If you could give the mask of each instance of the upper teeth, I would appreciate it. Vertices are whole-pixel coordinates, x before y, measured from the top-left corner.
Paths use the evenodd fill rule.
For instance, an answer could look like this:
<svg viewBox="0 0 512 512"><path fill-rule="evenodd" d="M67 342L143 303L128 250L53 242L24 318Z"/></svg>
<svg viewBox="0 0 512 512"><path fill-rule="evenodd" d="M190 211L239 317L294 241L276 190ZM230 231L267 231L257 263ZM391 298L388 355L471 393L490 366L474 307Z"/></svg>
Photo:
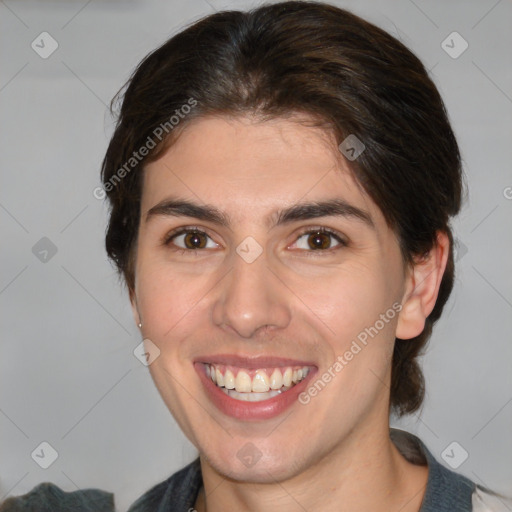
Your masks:
<svg viewBox="0 0 512 512"><path fill-rule="evenodd" d="M235 389L238 392L266 392L270 390L278 390L283 387L289 387L299 382L305 378L310 370L308 366L297 368L290 367L284 368L275 368L257 369L251 379L250 373L254 373L248 370L238 369L233 367L229 368L223 365L211 364L206 364L206 373L218 387L223 387L229 390Z"/></svg>

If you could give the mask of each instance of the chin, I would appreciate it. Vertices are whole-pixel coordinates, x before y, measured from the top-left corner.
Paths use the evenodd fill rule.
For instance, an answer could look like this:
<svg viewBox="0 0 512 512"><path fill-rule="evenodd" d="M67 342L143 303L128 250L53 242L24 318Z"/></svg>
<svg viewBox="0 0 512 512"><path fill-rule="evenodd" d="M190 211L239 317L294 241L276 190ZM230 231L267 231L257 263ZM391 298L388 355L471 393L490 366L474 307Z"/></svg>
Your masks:
<svg viewBox="0 0 512 512"><path fill-rule="evenodd" d="M248 467L241 463L232 464L232 462L222 461L217 465L212 465L216 472L229 479L234 481L264 484L270 484L287 480L295 475L290 466L291 461L285 460L279 460L262 458L256 463L252 467Z"/></svg>
<svg viewBox="0 0 512 512"><path fill-rule="evenodd" d="M226 450L210 452L205 456L205 452L201 452L201 459L211 466L216 472L224 477L237 482L265 483L274 483L287 480L300 473L302 457L297 460L297 451L284 446L279 449L275 446L273 448L263 447L261 451L257 446L258 441L242 440L240 449L234 448L235 442Z"/></svg>

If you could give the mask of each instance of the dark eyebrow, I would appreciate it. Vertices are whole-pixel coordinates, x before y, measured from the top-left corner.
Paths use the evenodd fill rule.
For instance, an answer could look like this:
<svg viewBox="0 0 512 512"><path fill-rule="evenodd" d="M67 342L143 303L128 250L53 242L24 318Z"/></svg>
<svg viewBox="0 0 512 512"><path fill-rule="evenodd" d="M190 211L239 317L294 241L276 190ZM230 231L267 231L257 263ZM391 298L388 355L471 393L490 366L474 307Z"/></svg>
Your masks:
<svg viewBox="0 0 512 512"><path fill-rule="evenodd" d="M300 203L276 212L269 218L268 226L277 226L297 221L306 220L322 217L347 217L362 221L374 230L375 226L369 213L348 203L340 198L308 203ZM229 216L219 210L215 207L210 205L200 205L187 200L175 199L166 199L153 207L146 213L146 223L152 217L157 215L170 216L179 216L192 217L204 221L208 221L229 228L230 224Z"/></svg>
<svg viewBox="0 0 512 512"><path fill-rule="evenodd" d="M375 226L369 213L348 203L341 199L329 199L331 200L320 201L309 203L300 203L289 208L278 211L275 215L274 225L279 225L301 220L313 219L319 217L344 217L353 218L362 221L374 230Z"/></svg>
<svg viewBox="0 0 512 512"><path fill-rule="evenodd" d="M195 218L200 220L207 221L226 227L230 225L229 217L213 206L196 204L187 200L167 199L152 207L146 214L146 223L151 217L159 215L166 216L174 216L178 217L182 216Z"/></svg>

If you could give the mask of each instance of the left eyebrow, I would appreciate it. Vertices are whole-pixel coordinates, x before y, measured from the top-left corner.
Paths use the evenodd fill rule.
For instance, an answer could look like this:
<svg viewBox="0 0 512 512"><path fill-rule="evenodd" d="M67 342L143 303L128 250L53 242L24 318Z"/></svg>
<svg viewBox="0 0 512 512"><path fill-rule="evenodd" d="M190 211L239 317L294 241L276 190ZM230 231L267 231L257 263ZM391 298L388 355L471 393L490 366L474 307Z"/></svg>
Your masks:
<svg viewBox="0 0 512 512"><path fill-rule="evenodd" d="M369 213L348 203L341 199L332 199L328 200L309 203L300 203L291 207L278 211L272 224L275 225L287 224L295 221L312 219L320 217L346 217L355 219L363 222L370 228L375 229L375 225L372 218Z"/></svg>
<svg viewBox="0 0 512 512"><path fill-rule="evenodd" d="M322 217L339 217L350 218L361 221L374 230L375 226L372 218L368 212L352 205L341 199L336 198L328 200L297 204L274 212L267 220L267 226L271 227ZM202 205L188 200L169 198L152 207L146 214L146 222L155 216L160 216L189 217L211 222L229 228L230 224L230 217L213 205Z"/></svg>

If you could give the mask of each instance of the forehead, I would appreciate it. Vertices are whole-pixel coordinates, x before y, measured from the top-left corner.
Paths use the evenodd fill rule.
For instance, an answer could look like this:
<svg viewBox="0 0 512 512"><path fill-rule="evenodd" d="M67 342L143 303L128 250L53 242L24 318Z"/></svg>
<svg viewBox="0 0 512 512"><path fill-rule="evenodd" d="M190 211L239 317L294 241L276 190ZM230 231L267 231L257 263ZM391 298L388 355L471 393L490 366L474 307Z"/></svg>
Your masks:
<svg viewBox="0 0 512 512"><path fill-rule="evenodd" d="M376 223L383 222L383 216L377 207L354 178L345 160L339 151L333 134L325 129L311 126L311 119L298 118L286 119L280 118L263 121L250 117L207 117L194 120L185 128L177 139L159 159L145 166L142 205L143 214L169 196L179 197L199 203L216 205L238 220L250 219L254 221L266 213L300 202L318 201L339 198L356 207L368 211Z"/></svg>

